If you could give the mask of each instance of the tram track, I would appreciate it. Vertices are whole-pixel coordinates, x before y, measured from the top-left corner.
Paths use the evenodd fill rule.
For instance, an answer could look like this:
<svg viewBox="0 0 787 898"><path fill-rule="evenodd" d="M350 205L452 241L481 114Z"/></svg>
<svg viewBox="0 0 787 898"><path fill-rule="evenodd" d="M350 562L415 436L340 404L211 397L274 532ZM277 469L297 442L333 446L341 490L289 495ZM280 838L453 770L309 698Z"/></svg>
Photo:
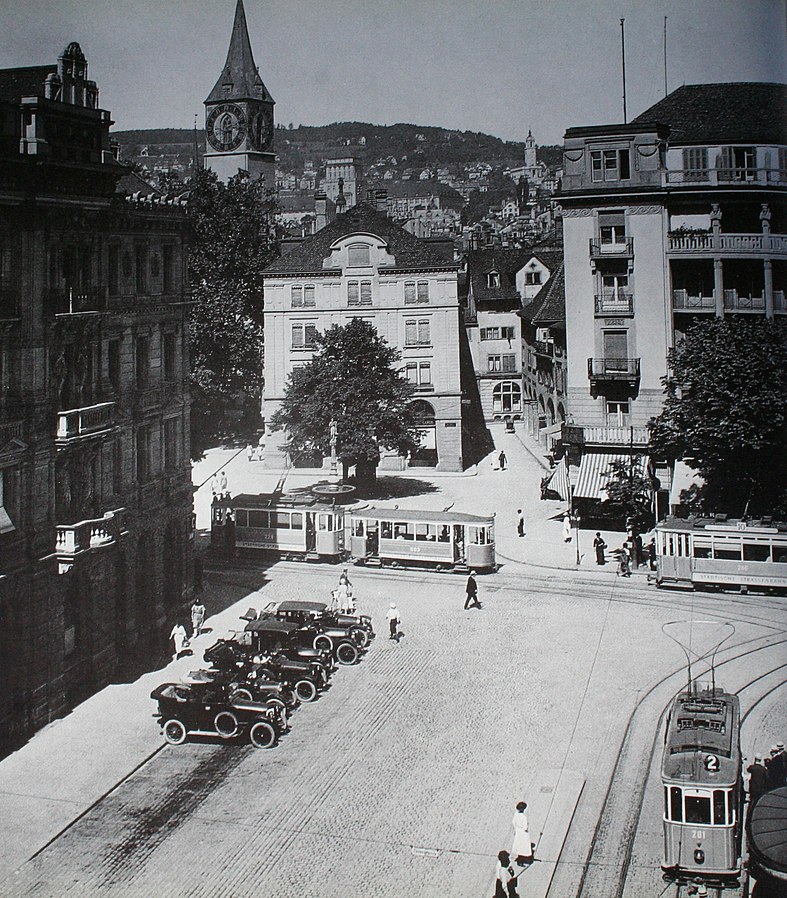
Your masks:
<svg viewBox="0 0 787 898"><path fill-rule="evenodd" d="M665 716L673 690L668 699L662 703L654 736L643 745L635 745L635 720L652 702L660 701L659 692L671 680L684 672L684 667L677 667L664 675L639 698L631 712L614 762L576 892L576 898L623 898L629 873L634 842L640 823L647 785L661 747L661 738ZM726 648L724 652L733 654L716 663L717 670L754 654L787 645L787 638L738 651L743 647L770 637L757 636ZM740 685L737 692L744 691L787 665L780 665ZM603 850L610 841L617 843L618 850L613 862L603 860ZM550 890L548 898L565 898L564 893ZM784 680L770 689L767 694L771 694L785 684Z"/></svg>

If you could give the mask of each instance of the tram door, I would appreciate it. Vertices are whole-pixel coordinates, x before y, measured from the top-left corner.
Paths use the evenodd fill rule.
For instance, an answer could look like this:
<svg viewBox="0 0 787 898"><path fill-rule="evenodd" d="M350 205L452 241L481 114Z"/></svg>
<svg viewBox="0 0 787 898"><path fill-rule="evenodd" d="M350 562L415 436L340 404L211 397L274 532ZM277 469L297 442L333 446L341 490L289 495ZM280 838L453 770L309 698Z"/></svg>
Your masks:
<svg viewBox="0 0 787 898"><path fill-rule="evenodd" d="M691 581L692 575L691 541L688 533L663 531L659 533L661 572L662 578L681 581Z"/></svg>
<svg viewBox="0 0 787 898"><path fill-rule="evenodd" d="M453 525L453 558L454 562L464 562L465 558L464 527L463 525Z"/></svg>
<svg viewBox="0 0 787 898"><path fill-rule="evenodd" d="M316 549L316 541L315 512L310 512L306 511L305 548L307 552L314 552Z"/></svg>
<svg viewBox="0 0 787 898"><path fill-rule="evenodd" d="M370 519L367 520L366 541L366 555L376 557L379 553L379 521Z"/></svg>

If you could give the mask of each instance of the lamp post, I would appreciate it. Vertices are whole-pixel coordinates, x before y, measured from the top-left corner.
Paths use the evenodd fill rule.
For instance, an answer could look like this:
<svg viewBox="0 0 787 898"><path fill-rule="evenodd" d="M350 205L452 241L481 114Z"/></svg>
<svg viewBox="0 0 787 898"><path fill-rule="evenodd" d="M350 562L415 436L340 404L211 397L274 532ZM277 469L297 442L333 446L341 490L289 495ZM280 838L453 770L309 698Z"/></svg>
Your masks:
<svg viewBox="0 0 787 898"><path fill-rule="evenodd" d="M580 546L579 541L579 527L581 519L579 513L575 513L574 518L575 539L576 545L576 563L578 567L581 562ZM573 500L572 505L573 507Z"/></svg>

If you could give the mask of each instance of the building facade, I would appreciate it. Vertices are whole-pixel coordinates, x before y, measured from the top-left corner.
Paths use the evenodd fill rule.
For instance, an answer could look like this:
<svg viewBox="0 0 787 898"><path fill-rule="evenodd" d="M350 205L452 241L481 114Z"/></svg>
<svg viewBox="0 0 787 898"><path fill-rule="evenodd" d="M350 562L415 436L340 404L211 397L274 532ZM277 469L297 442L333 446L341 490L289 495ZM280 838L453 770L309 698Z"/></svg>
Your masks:
<svg viewBox="0 0 787 898"><path fill-rule="evenodd" d="M354 206L360 201L363 194L363 173L361 163L354 157L349 156L340 158L326 159L325 164L325 176L320 184L320 188L341 212L343 206L344 211Z"/></svg>
<svg viewBox="0 0 787 898"><path fill-rule="evenodd" d="M78 44L71 43L55 65L0 71L0 442L0 656L4 682L0 695L0 721L9 744L35 730L141 661L160 657L174 618L187 602L191 580L191 508L184 208L178 201L165 201L115 161L109 144L110 113L98 107L98 92Z"/></svg>
<svg viewBox="0 0 787 898"><path fill-rule="evenodd" d="M381 211L365 203L358 204L283 256L267 269L264 281L265 305L265 354L263 412L266 423L280 406L291 370L310 361L315 350L314 335L334 324L342 325L357 317L369 321L388 343L402 352L401 368L415 388L424 433L421 450L413 459L384 456L380 468L401 468L410 463L435 465L439 470L462 471L462 414L459 363L459 309L457 291L457 265L453 263L450 243L445 253L438 250L441 245L419 240L386 217L385 196L381 196ZM269 431L266 437L266 463L274 468L283 466L284 433Z"/></svg>
<svg viewBox="0 0 787 898"><path fill-rule="evenodd" d="M694 321L710 316L744 315L787 316L787 237L785 233L785 189L787 185L787 89L784 85L744 83L683 86L627 124L572 128L565 133L562 203L565 258L566 334L569 361L567 403L574 424L563 439L576 461L588 445L609 451L647 451L647 421L661 411L667 354Z"/></svg>

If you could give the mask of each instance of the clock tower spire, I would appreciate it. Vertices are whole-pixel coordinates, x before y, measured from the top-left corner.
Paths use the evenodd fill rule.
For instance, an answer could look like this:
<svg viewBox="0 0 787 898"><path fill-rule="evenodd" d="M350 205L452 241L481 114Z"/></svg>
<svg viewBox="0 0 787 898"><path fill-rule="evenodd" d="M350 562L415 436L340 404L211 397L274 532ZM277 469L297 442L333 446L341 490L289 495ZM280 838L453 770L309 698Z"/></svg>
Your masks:
<svg viewBox="0 0 787 898"><path fill-rule="evenodd" d="M243 0L237 0L235 15L228 53L221 75L204 103L206 111L206 141L205 166L215 171L221 180L227 181L241 169L248 171L252 178L264 177L269 192L275 190L275 154L272 150L274 118L274 101L264 84L255 64L247 27Z"/></svg>

